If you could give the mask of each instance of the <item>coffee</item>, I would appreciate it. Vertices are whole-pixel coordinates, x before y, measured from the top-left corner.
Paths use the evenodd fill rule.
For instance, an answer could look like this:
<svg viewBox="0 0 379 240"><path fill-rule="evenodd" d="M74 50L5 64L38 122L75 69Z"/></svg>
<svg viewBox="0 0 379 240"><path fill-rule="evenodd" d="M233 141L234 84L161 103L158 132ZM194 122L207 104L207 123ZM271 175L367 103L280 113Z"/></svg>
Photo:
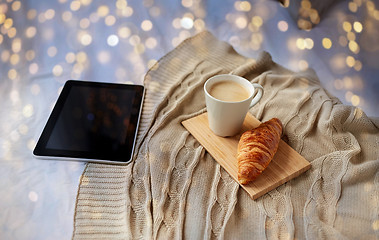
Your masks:
<svg viewBox="0 0 379 240"><path fill-rule="evenodd" d="M215 98L223 101L230 102L237 102L245 100L250 97L250 92L241 85L240 84L233 81L229 81L225 80L226 81L221 81L216 83L212 85L209 91L209 94Z"/></svg>
<svg viewBox="0 0 379 240"><path fill-rule="evenodd" d="M222 137L233 136L240 132L242 126L248 110L256 104L261 98L263 94L263 88L260 84L253 83L242 77L230 74L222 74L211 77L204 83L204 90L206 106L208 113L208 120L209 126L213 133Z"/></svg>

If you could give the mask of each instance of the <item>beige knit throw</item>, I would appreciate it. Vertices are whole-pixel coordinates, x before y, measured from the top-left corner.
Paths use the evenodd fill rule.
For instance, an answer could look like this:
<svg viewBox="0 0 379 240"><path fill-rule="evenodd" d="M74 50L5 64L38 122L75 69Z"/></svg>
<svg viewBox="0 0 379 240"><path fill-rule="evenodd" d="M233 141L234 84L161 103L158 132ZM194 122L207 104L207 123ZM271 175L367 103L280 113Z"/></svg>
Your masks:
<svg viewBox="0 0 379 240"><path fill-rule="evenodd" d="M321 87L316 75L312 70L295 74L274 63L268 53L263 53L255 60L241 56L228 44L218 40L207 31L185 41L161 59L146 75L145 84L147 90L138 137L136 153L133 162L125 167L100 164L88 164L81 179L77 198L73 239L91 238L96 239L377 239L379 231L379 124L365 115L359 108L344 105ZM265 92L261 102L250 110L261 122L277 116L284 124L285 141L312 164L312 169L254 201L249 196L182 126L180 122L203 112L205 107L203 84L212 75L232 72L263 85Z"/></svg>

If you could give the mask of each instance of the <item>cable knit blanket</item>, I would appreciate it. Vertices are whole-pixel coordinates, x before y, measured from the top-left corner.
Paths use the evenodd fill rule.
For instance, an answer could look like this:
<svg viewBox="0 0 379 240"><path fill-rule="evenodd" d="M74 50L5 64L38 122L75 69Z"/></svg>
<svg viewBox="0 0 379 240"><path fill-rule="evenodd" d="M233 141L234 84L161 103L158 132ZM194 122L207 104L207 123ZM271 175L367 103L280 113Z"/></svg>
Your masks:
<svg viewBox="0 0 379 240"><path fill-rule="evenodd" d="M369 118L358 108L344 105L322 88L315 73L311 70L299 73L292 72L273 62L269 53L263 53L255 60L241 56L229 45L216 39L207 31L185 41L161 59L145 76L146 96L138 136L136 153L133 162L125 167L100 164L88 164L82 176L77 197L73 238L116 239L377 239L379 231L379 122ZM203 84L209 77L223 73L234 73L261 84L266 91L259 104L251 109L251 113L263 122L277 116L283 122L285 141L312 164L312 169L254 201L181 125L182 121L205 111Z"/></svg>

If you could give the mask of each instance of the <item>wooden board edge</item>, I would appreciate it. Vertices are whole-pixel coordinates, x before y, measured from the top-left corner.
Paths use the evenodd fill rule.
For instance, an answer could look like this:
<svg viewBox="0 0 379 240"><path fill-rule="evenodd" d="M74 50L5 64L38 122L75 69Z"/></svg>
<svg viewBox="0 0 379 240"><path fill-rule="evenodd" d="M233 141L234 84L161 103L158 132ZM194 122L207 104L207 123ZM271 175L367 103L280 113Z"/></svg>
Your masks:
<svg viewBox="0 0 379 240"><path fill-rule="evenodd" d="M253 200L255 200L267 193L268 193L273 190L287 182L296 178L311 168L311 164L309 161L308 164L301 169L297 171L285 178L281 181L277 182L277 183L270 186L256 193L251 195L246 189L245 189L248 194L250 195ZM240 185L243 187L241 184Z"/></svg>
<svg viewBox="0 0 379 240"><path fill-rule="evenodd" d="M191 120L191 118L184 120L180 123L186 128L187 131L191 133L187 127L187 122Z"/></svg>

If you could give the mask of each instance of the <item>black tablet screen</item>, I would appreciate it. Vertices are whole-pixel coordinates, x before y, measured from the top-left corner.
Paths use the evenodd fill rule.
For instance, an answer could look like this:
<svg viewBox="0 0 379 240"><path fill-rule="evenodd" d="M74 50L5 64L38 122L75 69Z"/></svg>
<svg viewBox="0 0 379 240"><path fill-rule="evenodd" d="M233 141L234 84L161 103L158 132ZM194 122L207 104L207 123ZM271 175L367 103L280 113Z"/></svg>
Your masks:
<svg viewBox="0 0 379 240"><path fill-rule="evenodd" d="M79 81L68 81L61 94L58 100L45 129L41 137L40 149L43 149L47 155L51 155L95 159L101 159L115 161L129 161L134 143L143 92L143 86L114 84L81 82Z"/></svg>

